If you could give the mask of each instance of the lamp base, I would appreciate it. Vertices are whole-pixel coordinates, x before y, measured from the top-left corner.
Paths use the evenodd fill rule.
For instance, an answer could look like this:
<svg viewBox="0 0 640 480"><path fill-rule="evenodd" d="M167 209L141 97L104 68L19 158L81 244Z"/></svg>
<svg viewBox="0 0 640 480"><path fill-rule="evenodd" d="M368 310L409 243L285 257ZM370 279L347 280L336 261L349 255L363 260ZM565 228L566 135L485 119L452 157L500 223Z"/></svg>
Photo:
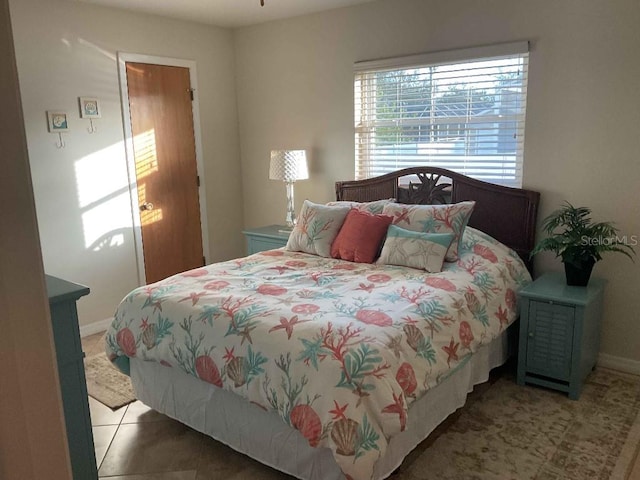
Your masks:
<svg viewBox="0 0 640 480"><path fill-rule="evenodd" d="M286 224L287 228L293 229L296 223L296 217L294 207L294 181L285 181L287 198L287 205Z"/></svg>

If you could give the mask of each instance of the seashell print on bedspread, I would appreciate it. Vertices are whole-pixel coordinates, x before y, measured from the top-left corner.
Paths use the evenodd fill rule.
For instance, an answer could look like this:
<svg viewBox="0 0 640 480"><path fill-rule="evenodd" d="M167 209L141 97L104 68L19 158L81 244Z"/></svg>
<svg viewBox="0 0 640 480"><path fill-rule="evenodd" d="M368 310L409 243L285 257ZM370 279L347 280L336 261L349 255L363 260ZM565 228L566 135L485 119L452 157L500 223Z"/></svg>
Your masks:
<svg viewBox="0 0 640 480"><path fill-rule="evenodd" d="M177 368L217 387L228 389L264 408L276 410L287 424L299 431L312 447L329 447L346 477L356 480L371 478L376 460L385 453L389 438L403 431L412 420L407 409L414 400L447 377L482 345L490 342L517 317L517 291L532 279L517 254L483 233L467 227L457 263L446 263L442 273L432 274L405 267L353 263L283 250L272 250L186 272L135 290L121 302L106 338L106 350L110 359L120 366L125 356L158 362L168 368Z"/></svg>

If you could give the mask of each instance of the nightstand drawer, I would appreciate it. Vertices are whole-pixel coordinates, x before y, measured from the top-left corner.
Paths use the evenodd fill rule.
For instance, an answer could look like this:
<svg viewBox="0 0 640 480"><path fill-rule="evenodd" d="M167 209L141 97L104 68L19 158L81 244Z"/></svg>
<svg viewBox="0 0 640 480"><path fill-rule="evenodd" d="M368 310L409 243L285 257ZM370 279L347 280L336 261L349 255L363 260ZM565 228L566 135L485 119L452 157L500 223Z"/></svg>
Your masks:
<svg viewBox="0 0 640 480"><path fill-rule="evenodd" d="M249 254L251 254L263 251L280 248L286 245L286 241L283 242L282 240L272 239L261 237L248 237L247 240L247 250Z"/></svg>
<svg viewBox="0 0 640 480"><path fill-rule="evenodd" d="M247 241L247 252L249 255L263 251L280 248L286 246L290 232L286 230L286 227L278 225L269 226L250 229L243 231Z"/></svg>
<svg viewBox="0 0 640 480"><path fill-rule="evenodd" d="M559 380L568 380L570 376L573 344L575 308L569 306L537 301L530 301L529 306L526 351L526 363L527 371L534 373L551 376Z"/></svg>

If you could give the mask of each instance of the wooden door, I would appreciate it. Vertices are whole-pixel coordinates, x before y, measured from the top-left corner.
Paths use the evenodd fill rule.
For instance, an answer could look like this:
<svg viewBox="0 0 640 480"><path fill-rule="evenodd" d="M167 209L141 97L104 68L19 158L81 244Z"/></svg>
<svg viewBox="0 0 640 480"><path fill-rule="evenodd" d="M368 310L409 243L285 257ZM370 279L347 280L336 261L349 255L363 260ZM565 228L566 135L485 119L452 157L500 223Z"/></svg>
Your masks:
<svg viewBox="0 0 640 480"><path fill-rule="evenodd" d="M196 162L189 68L127 62L126 69L136 171L146 282L151 283L183 271L204 265L198 188L199 184Z"/></svg>

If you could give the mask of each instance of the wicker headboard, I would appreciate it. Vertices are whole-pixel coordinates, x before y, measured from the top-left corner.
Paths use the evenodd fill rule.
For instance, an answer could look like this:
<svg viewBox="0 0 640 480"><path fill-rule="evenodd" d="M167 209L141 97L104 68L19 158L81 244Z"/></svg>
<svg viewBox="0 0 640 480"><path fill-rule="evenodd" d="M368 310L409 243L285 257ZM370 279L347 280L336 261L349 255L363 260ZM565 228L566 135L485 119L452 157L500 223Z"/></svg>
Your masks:
<svg viewBox="0 0 640 480"><path fill-rule="evenodd" d="M506 187L481 181L444 169L432 167L414 167L363 180L336 182L336 200L344 200L364 202L390 198L396 198L399 203L414 204L431 204L454 203L467 200L476 200L476 205L468 225L490 235L517 252L531 271L532 264L529 255L535 243L535 231L537 211L540 193L535 191Z"/></svg>

